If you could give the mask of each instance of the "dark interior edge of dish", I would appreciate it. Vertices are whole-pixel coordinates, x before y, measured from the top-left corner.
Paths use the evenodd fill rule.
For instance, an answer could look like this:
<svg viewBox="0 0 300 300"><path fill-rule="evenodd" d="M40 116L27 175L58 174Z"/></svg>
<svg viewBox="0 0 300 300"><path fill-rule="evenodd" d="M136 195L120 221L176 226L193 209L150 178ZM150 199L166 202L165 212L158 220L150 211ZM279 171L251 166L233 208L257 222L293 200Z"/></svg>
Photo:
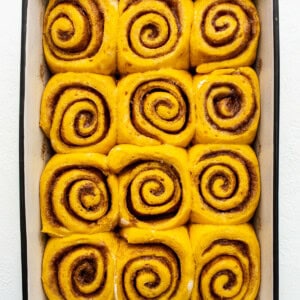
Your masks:
<svg viewBox="0 0 300 300"><path fill-rule="evenodd" d="M279 5L278 0L273 0L273 20L274 42L274 135L273 139L274 143L274 156L273 160L274 166L273 191L273 257L273 287L274 299L277 300L279 299L279 255L278 232L278 200L279 202L278 194L279 172L279 115L280 93L280 51L279 44L280 46L279 35Z"/></svg>
<svg viewBox="0 0 300 300"><path fill-rule="evenodd" d="M28 280L27 273L28 275L27 264L27 248L26 225L25 195L24 152L24 108L25 86L25 77L26 55L26 42L27 20L27 12L28 0L23 0L22 3L21 42L21 54L20 63L21 67L20 72L20 100L19 123L19 163L20 203L20 222L21 244L21 256L22 278L22 287L23 299L28 300Z"/></svg>

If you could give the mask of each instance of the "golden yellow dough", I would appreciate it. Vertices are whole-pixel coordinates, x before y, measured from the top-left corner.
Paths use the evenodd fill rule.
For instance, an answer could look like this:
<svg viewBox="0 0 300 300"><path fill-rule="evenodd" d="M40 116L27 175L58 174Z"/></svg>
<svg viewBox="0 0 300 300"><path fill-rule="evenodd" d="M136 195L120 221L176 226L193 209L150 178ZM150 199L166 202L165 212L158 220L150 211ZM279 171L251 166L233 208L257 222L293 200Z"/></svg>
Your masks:
<svg viewBox="0 0 300 300"><path fill-rule="evenodd" d="M101 233L91 235L75 234L71 236L62 238L51 238L47 243L43 257L42 272L42 279L44 290L49 300L66 300L103 299L114 300L114 291L113 286L115 267L115 261L118 244L117 240L112 233Z"/></svg>
<svg viewBox="0 0 300 300"><path fill-rule="evenodd" d="M253 215L257 207L260 196L260 175L257 157L252 149L246 145L209 145L199 145L192 147L189 151L189 163L192 181L192 199L193 197L191 220L195 223L220 224L240 224L249 221Z"/></svg>
<svg viewBox="0 0 300 300"><path fill-rule="evenodd" d="M117 90L118 116L118 143L128 143L142 146L151 145L157 145L165 143L177 146L185 147L189 144L194 134L195 124L195 110L192 89L192 77L188 72L171 69L163 69L163 70L132 74L122 79L118 84Z"/></svg>
<svg viewBox="0 0 300 300"><path fill-rule="evenodd" d="M118 0L76 0L72 1L62 0L50 0L47 7L44 17L43 36L43 45L46 62L53 73L57 73L70 71L77 72L90 72L104 74L111 74L115 72L116 68L117 27L118 21Z"/></svg>
<svg viewBox="0 0 300 300"><path fill-rule="evenodd" d="M133 226L151 229L167 229L179 226L186 223L189 217L191 206L191 190L190 178L187 166L188 165L187 154L185 150L168 145L142 147L131 145L119 145L112 149L108 156L108 163L110 170L118 175L118 184L119 188L118 195L120 210L120 226L124 227Z"/></svg>
<svg viewBox="0 0 300 300"><path fill-rule="evenodd" d="M191 66L197 66L196 72L201 73L207 73L217 69L246 66L250 66L255 60L260 31L260 24L258 15L255 6L251 0L197 0L194 4L194 18L191 33L190 43L191 53Z"/></svg>
<svg viewBox="0 0 300 300"><path fill-rule="evenodd" d="M222 143L245 144L251 144L255 138L260 116L260 92L258 79L254 70L249 67L242 67L237 69L227 69L217 70L209 74L200 76L200 75L194 77L194 94L196 106L196 128L195 143Z"/></svg>
<svg viewBox="0 0 300 300"><path fill-rule="evenodd" d="M116 86L113 78L102 75L87 73L75 73L69 72L55 75L48 81L42 97L40 115L40 126L51 142L52 146L56 152L60 153L83 152L93 152L106 153L116 144L116 131L117 127L116 112Z"/></svg>
<svg viewBox="0 0 300 300"><path fill-rule="evenodd" d="M107 162L106 156L99 154L82 154L58 154L52 157L46 166L41 176L40 183L40 202L42 225L42 232L47 233L53 236L62 236L77 233L94 233L112 230L117 223L118 217L118 199L117 180L115 176L109 172Z"/></svg>
<svg viewBox="0 0 300 300"><path fill-rule="evenodd" d="M116 283L117 299L122 300L150 299L171 300L178 300L189 299L193 285L194 271L194 266L190 243L187 231L183 226L172 230L160 231L148 230L133 228L129 228L121 230L122 239L117 257L117 272Z"/></svg>
<svg viewBox="0 0 300 300"><path fill-rule="evenodd" d="M221 299L244 300L255 300L257 295L260 284L260 249L258 241L252 226L247 224L241 225L191 225L189 232L196 266L195 279L195 283L192 294L191 300L208 300Z"/></svg>
<svg viewBox="0 0 300 300"><path fill-rule="evenodd" d="M129 73L140 72L162 68L171 67L177 69L189 69L189 40L193 14L193 2L189 0L168 1L150 0L136 1L138 0L119 0L119 7L118 49L118 69L120 73Z"/></svg>

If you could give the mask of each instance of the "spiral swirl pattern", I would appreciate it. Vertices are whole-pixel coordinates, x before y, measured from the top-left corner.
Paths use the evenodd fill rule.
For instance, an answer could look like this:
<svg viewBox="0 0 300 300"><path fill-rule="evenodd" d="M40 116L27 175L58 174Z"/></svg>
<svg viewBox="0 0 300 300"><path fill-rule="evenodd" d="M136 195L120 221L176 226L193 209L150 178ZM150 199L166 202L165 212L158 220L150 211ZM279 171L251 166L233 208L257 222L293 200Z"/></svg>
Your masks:
<svg viewBox="0 0 300 300"><path fill-rule="evenodd" d="M149 231L137 229L134 229L125 235L126 242L121 240L119 256L117 262L117 294L120 299L188 299L189 292L187 288L188 281L192 279L194 266L189 262L191 266L184 266L185 256L192 259L191 252L186 246L181 246L179 239L175 237L172 243L169 238L165 237L165 233L161 234L157 231L151 234L151 239L146 241L145 237L149 238ZM189 243L187 233L183 228L179 228L179 230L167 231L171 238L177 234L182 238L181 243L185 242Z"/></svg>
<svg viewBox="0 0 300 300"><path fill-rule="evenodd" d="M233 226L225 226L221 229L215 226L204 225L202 229L200 225L195 225L191 231L192 238L195 238L195 244L194 248L196 260L196 285L194 289L192 299L248 299L255 300L259 285L260 267L259 246L253 230L249 225ZM194 235L202 233L202 241Z"/></svg>
<svg viewBox="0 0 300 300"><path fill-rule="evenodd" d="M106 158L99 154L69 154L67 155L57 155L52 158L47 165L41 177L40 189L41 209L43 227L43 231L53 235L60 236L75 232L84 233L92 233L110 230L116 225L117 219L117 206L113 197L114 189L117 184L114 176L108 174L108 169L106 165Z"/></svg>
<svg viewBox="0 0 300 300"><path fill-rule="evenodd" d="M195 4L195 15L191 37L191 59L193 67L198 65L197 72L202 73L206 73L218 68L245 66L251 65L255 61L256 52L260 30L259 20L255 6L250 0L212 0L206 1L198 0Z"/></svg>
<svg viewBox="0 0 300 300"><path fill-rule="evenodd" d="M52 238L48 243L45 250L43 261L43 265L42 276L44 288L49 299L85 299L107 297L104 299L113 299L113 288L110 282L113 278L114 274L114 264L112 254L115 254L117 244L112 234L99 234L95 235L74 235L67 238Z"/></svg>
<svg viewBox="0 0 300 300"><path fill-rule="evenodd" d="M245 67L235 70L236 69L219 70L203 76L197 76L195 80L195 92L197 117L196 138L196 142L207 143L231 143L248 144L252 143L255 137L259 121L260 113L260 96L258 79L256 73L251 68Z"/></svg>
<svg viewBox="0 0 300 300"><path fill-rule="evenodd" d="M85 74L65 73L55 75L48 83L42 97L40 124L41 127L50 139L54 150L59 153L82 152L94 152L107 153L114 144L116 139L116 129L115 112L116 108L115 99L115 84L112 78L94 74Z"/></svg>
<svg viewBox="0 0 300 300"><path fill-rule="evenodd" d="M243 298L247 289L251 275L250 271L249 252L247 245L242 242L233 240L224 240L215 241L210 250L212 254L217 247L222 248L221 251L225 253L214 256L212 255L212 259L204 265L199 276L199 293L203 299L203 295L211 295L214 299L231 298L238 297ZM237 253L234 255L226 254L233 252Z"/></svg>
<svg viewBox="0 0 300 300"><path fill-rule="evenodd" d="M120 81L118 87L118 110L119 114L118 139L118 143L129 143L139 145L157 145L163 143L179 146L185 146L191 141L194 131L195 114L191 90L192 88L192 81L191 77L187 72L172 70L161 70L159 71L154 71L141 74L131 74Z"/></svg>
<svg viewBox="0 0 300 300"><path fill-rule="evenodd" d="M129 176L126 176L127 186L127 191L126 204L130 213L140 220L155 219L159 220L160 219L170 218L176 215L181 204L182 198L182 190L180 181L180 177L177 171L169 165L159 162L152 161L139 164L130 169Z"/></svg>
<svg viewBox="0 0 300 300"><path fill-rule="evenodd" d="M169 0L165 1L157 0L142 1L132 0L121 0L119 6L121 12L119 37L118 41L119 57L118 65L120 73L129 73L154 69L165 67L172 67L180 69L187 69L189 64L189 49L185 47L188 43L190 28L192 17L192 2L187 0L173 1ZM180 61L177 60L180 56Z"/></svg>
<svg viewBox="0 0 300 300"><path fill-rule="evenodd" d="M132 117L137 123L137 127L142 128L143 124L139 120L139 114L141 113L142 117L148 121L153 127L164 130L169 133L176 133L180 130L185 128L188 115L188 108L186 104L186 97L178 87L171 83L166 81L151 81L146 86L142 85L135 90L133 97L132 110ZM185 115L182 111L186 112Z"/></svg>
<svg viewBox="0 0 300 300"><path fill-rule="evenodd" d="M125 267L122 275L123 281L123 288L127 299L150 299L162 297L171 298L178 287L178 283L180 276L180 265L178 265L176 254L170 249L165 246L159 245L151 245L147 246L139 245L137 247L138 251L142 251L144 254L138 257L129 260Z"/></svg>
<svg viewBox="0 0 300 300"><path fill-rule="evenodd" d="M235 146L231 145L225 146L216 146L211 145L207 146L196 146L191 152L192 179L194 183L193 189L194 213L194 219L201 223L222 224L237 224L247 222L252 216L257 206L260 194L260 179L257 159L252 149L247 146Z"/></svg>
<svg viewBox="0 0 300 300"><path fill-rule="evenodd" d="M77 71L81 72L86 71L106 74L110 74L115 68L116 62L116 36L117 10L116 1L100 0L77 0L73 1L67 0L50 0L44 18L44 24L43 41L45 56L48 64L50 68L54 73L70 71ZM108 43L107 35L110 35L110 46Z"/></svg>
<svg viewBox="0 0 300 300"><path fill-rule="evenodd" d="M142 147L121 145L113 149L109 155L109 165L112 170L117 170L119 181L119 196L120 206L121 226L136 226L146 228L166 229L181 225L187 221L190 208L190 203L187 197L189 195L188 176L187 169L183 167L185 156L185 151L171 146L167 147L160 146L154 147ZM169 156L164 151L170 151ZM177 158L182 156L182 162Z"/></svg>

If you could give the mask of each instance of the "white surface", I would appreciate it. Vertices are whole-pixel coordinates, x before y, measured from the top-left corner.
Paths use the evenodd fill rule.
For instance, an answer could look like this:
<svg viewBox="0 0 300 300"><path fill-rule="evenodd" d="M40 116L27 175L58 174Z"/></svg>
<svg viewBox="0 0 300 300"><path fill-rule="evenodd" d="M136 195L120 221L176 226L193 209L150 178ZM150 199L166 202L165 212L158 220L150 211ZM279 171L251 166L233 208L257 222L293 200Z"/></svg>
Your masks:
<svg viewBox="0 0 300 300"><path fill-rule="evenodd" d="M299 158L300 144L300 104L299 100L300 90L299 77L300 59L300 34L299 36L300 24L299 13L300 5L299 1L293 0L280 1L280 12L281 66L281 88L280 153L280 191L279 195L280 199L279 205L280 215L279 225L280 239L280 299L300 299L300 289L299 285L300 279L300 205L300 162Z"/></svg>
<svg viewBox="0 0 300 300"><path fill-rule="evenodd" d="M18 164L18 128L19 106L19 67L20 56L21 0L5 1L0 11L0 35L1 39L0 56L0 97L1 101L0 116L0 157L1 161L0 174L0 299L14 300L15 299L22 299L21 288L21 267L20 248L19 225L19 187Z"/></svg>
<svg viewBox="0 0 300 300"><path fill-rule="evenodd" d="M300 149L300 105L299 101L300 89L300 78L298 70L300 66L300 24L298 14L300 7L300 2L295 0L280 1L281 80L281 118L280 123L281 127L280 146L280 214L279 218L280 234L280 298L289 300L300 299L300 289L298 285L300 281L300 237L300 174L300 161L297 154ZM18 149L19 88L21 17L21 0L5 1L0 12L0 35L1 39L0 56L0 97L1 101L0 120L0 153L1 161L0 184L0 299L21 299L21 270L19 224L19 204Z"/></svg>

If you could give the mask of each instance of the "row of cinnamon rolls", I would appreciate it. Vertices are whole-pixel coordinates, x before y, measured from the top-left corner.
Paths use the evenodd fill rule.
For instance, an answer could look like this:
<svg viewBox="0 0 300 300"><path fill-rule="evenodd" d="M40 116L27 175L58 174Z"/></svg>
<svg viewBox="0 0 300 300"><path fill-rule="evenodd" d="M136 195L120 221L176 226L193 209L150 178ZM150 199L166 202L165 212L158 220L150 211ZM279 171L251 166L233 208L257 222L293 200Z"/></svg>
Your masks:
<svg viewBox="0 0 300 300"><path fill-rule="evenodd" d="M149 230L133 228L122 229L119 233L77 234L61 238L50 238L47 243L44 254L42 270L42 280L45 291L49 299L118 299L122 300L151 299L197 300L202 299L240 299L255 300L259 288L260 268L260 256L259 245L252 226L244 223L243 225L195 225L162 231Z"/></svg>
<svg viewBox="0 0 300 300"><path fill-rule="evenodd" d="M259 122L260 112L260 96L258 79L254 70L248 67L218 70L206 75L191 76L187 71L168 69L131 74L120 79L116 85L114 78L108 76L89 73L63 73L55 75L50 79L44 91L41 104L40 125L44 132L48 136L55 151L59 153L84 152L97 152L106 154L115 144L156 145L165 143L186 148L191 143L219 143L250 144L254 140Z"/></svg>
<svg viewBox="0 0 300 300"><path fill-rule="evenodd" d="M189 151L169 145L142 147L131 145L119 145L113 148L107 156L93 153L67 154L55 154L47 164L41 177L40 186L40 198L42 225L42 231L50 235L59 237L75 233L94 233L113 230L116 226L163 230L177 227L187 223L222 224L241 224L249 221L252 217L258 204L260 196L260 175L257 158L253 150L248 145L216 145L209 144L192 147Z"/></svg>
<svg viewBox="0 0 300 300"><path fill-rule="evenodd" d="M122 74L141 72L163 68L188 69L192 67L197 67L197 73L206 73L218 69L252 65L256 57L256 53L260 31L260 24L255 5L249 0L176 0L78 0L74 1L66 0L50 0L45 13L43 35L43 42L45 57L51 72L56 73L69 71L78 72L90 72L104 74L113 74L117 71Z"/></svg>

